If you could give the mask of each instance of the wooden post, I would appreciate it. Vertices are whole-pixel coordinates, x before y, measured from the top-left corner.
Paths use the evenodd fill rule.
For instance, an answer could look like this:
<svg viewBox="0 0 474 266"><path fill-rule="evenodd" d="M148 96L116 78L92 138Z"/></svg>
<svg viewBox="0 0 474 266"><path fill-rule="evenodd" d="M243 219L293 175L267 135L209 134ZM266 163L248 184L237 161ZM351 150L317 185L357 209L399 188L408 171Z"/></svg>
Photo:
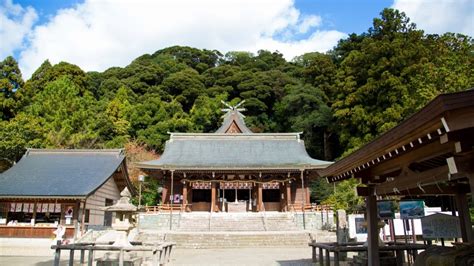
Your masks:
<svg viewBox="0 0 474 266"><path fill-rule="evenodd" d="M380 266L379 253L379 247L378 238L379 240L378 225L377 211L376 198L375 193L374 186L370 185L366 188L368 189L368 194L366 197L366 201L367 219L368 239L367 237L368 245L368 266Z"/></svg>
<svg viewBox="0 0 474 266"><path fill-rule="evenodd" d="M73 266L74 264L74 249L72 249L70 250L69 259L69 266Z"/></svg>
<svg viewBox="0 0 474 266"><path fill-rule="evenodd" d="M303 225L303 229L306 229L305 214L305 209L306 199L304 183L304 170L300 170L300 174L302 189L302 207Z"/></svg>
<svg viewBox="0 0 474 266"><path fill-rule="evenodd" d="M162 197L161 201L163 205L164 204L168 203L169 198L168 195L168 186L167 188L165 182L162 183L164 183L163 185L161 199Z"/></svg>
<svg viewBox="0 0 474 266"><path fill-rule="evenodd" d="M258 183L257 200L257 211L263 211L263 190L262 190L263 188L262 183Z"/></svg>
<svg viewBox="0 0 474 266"><path fill-rule="evenodd" d="M61 265L60 264L60 255L61 251L60 249L61 241L59 240L57 240L56 245L54 260L54 264L52 265L57 266Z"/></svg>
<svg viewBox="0 0 474 266"><path fill-rule="evenodd" d="M37 200L35 200L34 203L32 218L34 222L32 225L33 227L36 223L36 219L37 209Z"/></svg>
<svg viewBox="0 0 474 266"><path fill-rule="evenodd" d="M93 266L94 260L94 250L92 249L89 250L88 259L88 266Z"/></svg>
<svg viewBox="0 0 474 266"><path fill-rule="evenodd" d="M309 183L307 179L306 182L307 180L307 185L305 189L306 195L306 204L310 204L311 203L310 196L310 192Z"/></svg>
<svg viewBox="0 0 474 266"><path fill-rule="evenodd" d="M172 230L172 225L173 211L174 193L174 170L171 170L171 189L170 194L172 197L170 199L170 230Z"/></svg>
<svg viewBox="0 0 474 266"><path fill-rule="evenodd" d="M470 222L469 208L466 195L465 193L459 193L455 195L457 208L458 210L461 231L463 242L467 243L471 243L474 242L474 238L473 234L471 220Z"/></svg>
<svg viewBox="0 0 474 266"><path fill-rule="evenodd" d="M120 249L119 254L119 266L124 266L124 250L122 249Z"/></svg>
<svg viewBox="0 0 474 266"><path fill-rule="evenodd" d="M187 188L188 184L184 181L183 186L183 193L182 191L183 196L182 207L182 211L186 211L187 201L187 192L188 194Z"/></svg>
<svg viewBox="0 0 474 266"><path fill-rule="evenodd" d="M81 249L80 258L80 263L81 265L84 264L85 256L85 250L83 249Z"/></svg>
<svg viewBox="0 0 474 266"><path fill-rule="evenodd" d="M324 264L323 249L320 247L319 250L319 265L321 266L325 265Z"/></svg>
<svg viewBox="0 0 474 266"><path fill-rule="evenodd" d="M291 181L288 181L286 184L286 192L287 204L287 208L289 212L291 209L291 207L290 207L292 203L291 192Z"/></svg>
<svg viewBox="0 0 474 266"><path fill-rule="evenodd" d="M474 205L474 173L470 173L468 176L470 185L471 195L471 201Z"/></svg>
<svg viewBox="0 0 474 266"><path fill-rule="evenodd" d="M324 250L326 251L326 259L325 264L326 266L330 266L330 253L329 249Z"/></svg>
<svg viewBox="0 0 474 266"><path fill-rule="evenodd" d="M210 211L213 212L216 210L216 182L212 182L211 185L211 207Z"/></svg>
<svg viewBox="0 0 474 266"><path fill-rule="evenodd" d="M81 236L85 235L84 234L85 228L85 217L86 207L86 203L87 199L86 199L81 202L83 203L82 206L83 206L82 209L81 226Z"/></svg>

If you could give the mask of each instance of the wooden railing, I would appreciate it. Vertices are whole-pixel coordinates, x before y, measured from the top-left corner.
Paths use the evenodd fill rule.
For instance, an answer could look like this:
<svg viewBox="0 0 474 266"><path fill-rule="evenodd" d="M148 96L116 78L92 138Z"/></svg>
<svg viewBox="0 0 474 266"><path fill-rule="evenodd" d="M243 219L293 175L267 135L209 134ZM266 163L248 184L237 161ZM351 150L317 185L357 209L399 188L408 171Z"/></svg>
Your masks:
<svg viewBox="0 0 474 266"><path fill-rule="evenodd" d="M77 250L81 252L80 261L81 265L85 263L85 251L88 251L87 265L94 266L94 259L95 251L114 251L119 252L119 257L118 266L124 266L124 253L133 251L140 252L144 252L148 251L152 253L152 265L156 266L160 265L164 265L168 263L170 259L172 247L176 244L173 242L150 243L134 242L130 243L134 246L128 247L112 246L113 242L101 243L88 243L62 244L59 240L56 245L52 245L51 248L55 250L53 266L60 266L61 250L69 250L69 265L74 265L74 252Z"/></svg>

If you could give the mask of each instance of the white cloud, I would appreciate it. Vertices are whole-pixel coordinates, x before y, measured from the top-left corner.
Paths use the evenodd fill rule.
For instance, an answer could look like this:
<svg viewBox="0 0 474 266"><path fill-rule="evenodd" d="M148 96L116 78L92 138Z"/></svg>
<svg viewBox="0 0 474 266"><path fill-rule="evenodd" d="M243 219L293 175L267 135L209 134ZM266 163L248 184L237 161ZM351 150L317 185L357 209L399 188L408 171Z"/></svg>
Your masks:
<svg viewBox="0 0 474 266"><path fill-rule="evenodd" d="M319 26L322 22L322 18L319 16L312 15L305 17L301 23L300 24L298 28L299 33L306 33L311 28Z"/></svg>
<svg viewBox="0 0 474 266"><path fill-rule="evenodd" d="M309 31L321 23L321 18L316 16L304 16L295 8L293 0L236 0L224 1L220 0L126 1L87 0L73 8L61 10L45 24L35 27L29 36L29 46L21 52L19 62L25 77L29 77L36 68L47 58L53 63L65 61L79 65L83 69L89 71L93 70L100 71L112 66L123 66L144 53L152 53L157 50L174 45L185 45L199 48L216 49L222 52L241 50L255 52L260 49L277 50L283 53L287 59L311 51L325 51L333 47L346 34L335 31ZM309 33L310 37L302 40L287 38L279 41L277 37L286 32Z"/></svg>
<svg viewBox="0 0 474 266"><path fill-rule="evenodd" d="M24 38L30 31L34 23L37 19L37 15L34 9L30 7L24 8L17 4L13 4L11 0L4 0L0 5L0 60L10 55L12 55L15 50L19 49L23 46Z"/></svg>
<svg viewBox="0 0 474 266"><path fill-rule="evenodd" d="M410 17L412 21L416 23L418 28L424 30L428 33L433 33L442 34L446 32L462 33L470 36L474 36L474 2L470 0L395 0L392 7L404 12Z"/></svg>

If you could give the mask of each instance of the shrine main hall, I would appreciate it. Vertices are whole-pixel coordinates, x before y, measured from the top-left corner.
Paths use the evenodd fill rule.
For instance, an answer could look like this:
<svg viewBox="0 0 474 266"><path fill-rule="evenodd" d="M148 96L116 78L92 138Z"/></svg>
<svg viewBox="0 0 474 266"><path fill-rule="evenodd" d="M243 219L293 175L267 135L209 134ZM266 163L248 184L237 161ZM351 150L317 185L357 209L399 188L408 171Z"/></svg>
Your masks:
<svg viewBox="0 0 474 266"><path fill-rule="evenodd" d="M225 212L300 211L310 206L310 198L309 181L318 177L316 170L329 166L332 162L314 159L309 156L304 146L304 142L300 137L301 133L254 133L246 125L240 108L228 105L221 127L214 133L170 133L170 138L166 143L164 151L159 159L135 164L151 178L156 178L160 183L162 208L186 211Z"/></svg>

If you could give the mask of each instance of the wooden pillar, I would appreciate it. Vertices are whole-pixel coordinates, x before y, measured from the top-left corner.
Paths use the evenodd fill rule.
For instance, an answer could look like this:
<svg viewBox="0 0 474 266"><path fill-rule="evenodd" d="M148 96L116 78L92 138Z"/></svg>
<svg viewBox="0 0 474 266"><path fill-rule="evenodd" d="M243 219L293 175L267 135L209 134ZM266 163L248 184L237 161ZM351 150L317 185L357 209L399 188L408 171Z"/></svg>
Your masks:
<svg viewBox="0 0 474 266"><path fill-rule="evenodd" d="M284 185L282 184L280 184L279 190L280 206L280 211L282 212L286 211L286 201L285 190L286 190Z"/></svg>
<svg viewBox="0 0 474 266"><path fill-rule="evenodd" d="M172 222L173 215L173 211L174 193L174 170L171 170L171 182L170 187L171 187L170 191L170 195L173 197L170 200L170 220L169 218L170 224L170 230L172 230L173 220Z"/></svg>
<svg viewBox="0 0 474 266"><path fill-rule="evenodd" d="M474 242L474 238L472 229L472 225L470 219L469 208L466 195L465 193L460 193L455 195L456 202L460 223L461 233L463 241L463 242L467 243L471 243Z"/></svg>
<svg viewBox="0 0 474 266"><path fill-rule="evenodd" d="M262 187L263 187L262 183L258 183L257 198L257 211L263 211L263 192Z"/></svg>
<svg viewBox="0 0 474 266"><path fill-rule="evenodd" d="M368 266L380 266L379 251L379 245L378 241L379 237L377 210L375 191L374 186L369 185L367 188L368 190L368 194L366 197L367 224L368 235L367 239L368 243Z"/></svg>
<svg viewBox="0 0 474 266"><path fill-rule="evenodd" d="M163 183L162 192L161 199L162 197L161 201L163 205L164 204L168 203L169 198L168 193L168 188L166 183L164 181Z"/></svg>
<svg viewBox="0 0 474 266"><path fill-rule="evenodd" d="M87 199L82 201L82 210L81 225L81 229L80 227L81 232L81 236L84 235L85 231L85 219L86 201Z"/></svg>
<svg viewBox="0 0 474 266"><path fill-rule="evenodd" d="M307 185L305 189L306 195L306 204L310 204L311 203L310 198L310 191L309 184L308 180L305 181L307 181L306 183Z"/></svg>
<svg viewBox="0 0 474 266"><path fill-rule="evenodd" d="M286 193L287 203L287 207L288 211L291 211L292 198L291 193L291 181L290 181L286 183Z"/></svg>
<svg viewBox="0 0 474 266"><path fill-rule="evenodd" d="M216 182L212 182L211 185L211 207L210 211L212 212L216 211Z"/></svg>
<svg viewBox="0 0 474 266"><path fill-rule="evenodd" d="M183 185L183 189L182 194L183 198L182 205L182 211L186 211L187 201L187 196L188 192L187 187L188 187L188 183L184 182Z"/></svg>
<svg viewBox="0 0 474 266"><path fill-rule="evenodd" d="M474 206L474 173L470 173L468 176L470 185L471 195L471 201L473 204Z"/></svg>

